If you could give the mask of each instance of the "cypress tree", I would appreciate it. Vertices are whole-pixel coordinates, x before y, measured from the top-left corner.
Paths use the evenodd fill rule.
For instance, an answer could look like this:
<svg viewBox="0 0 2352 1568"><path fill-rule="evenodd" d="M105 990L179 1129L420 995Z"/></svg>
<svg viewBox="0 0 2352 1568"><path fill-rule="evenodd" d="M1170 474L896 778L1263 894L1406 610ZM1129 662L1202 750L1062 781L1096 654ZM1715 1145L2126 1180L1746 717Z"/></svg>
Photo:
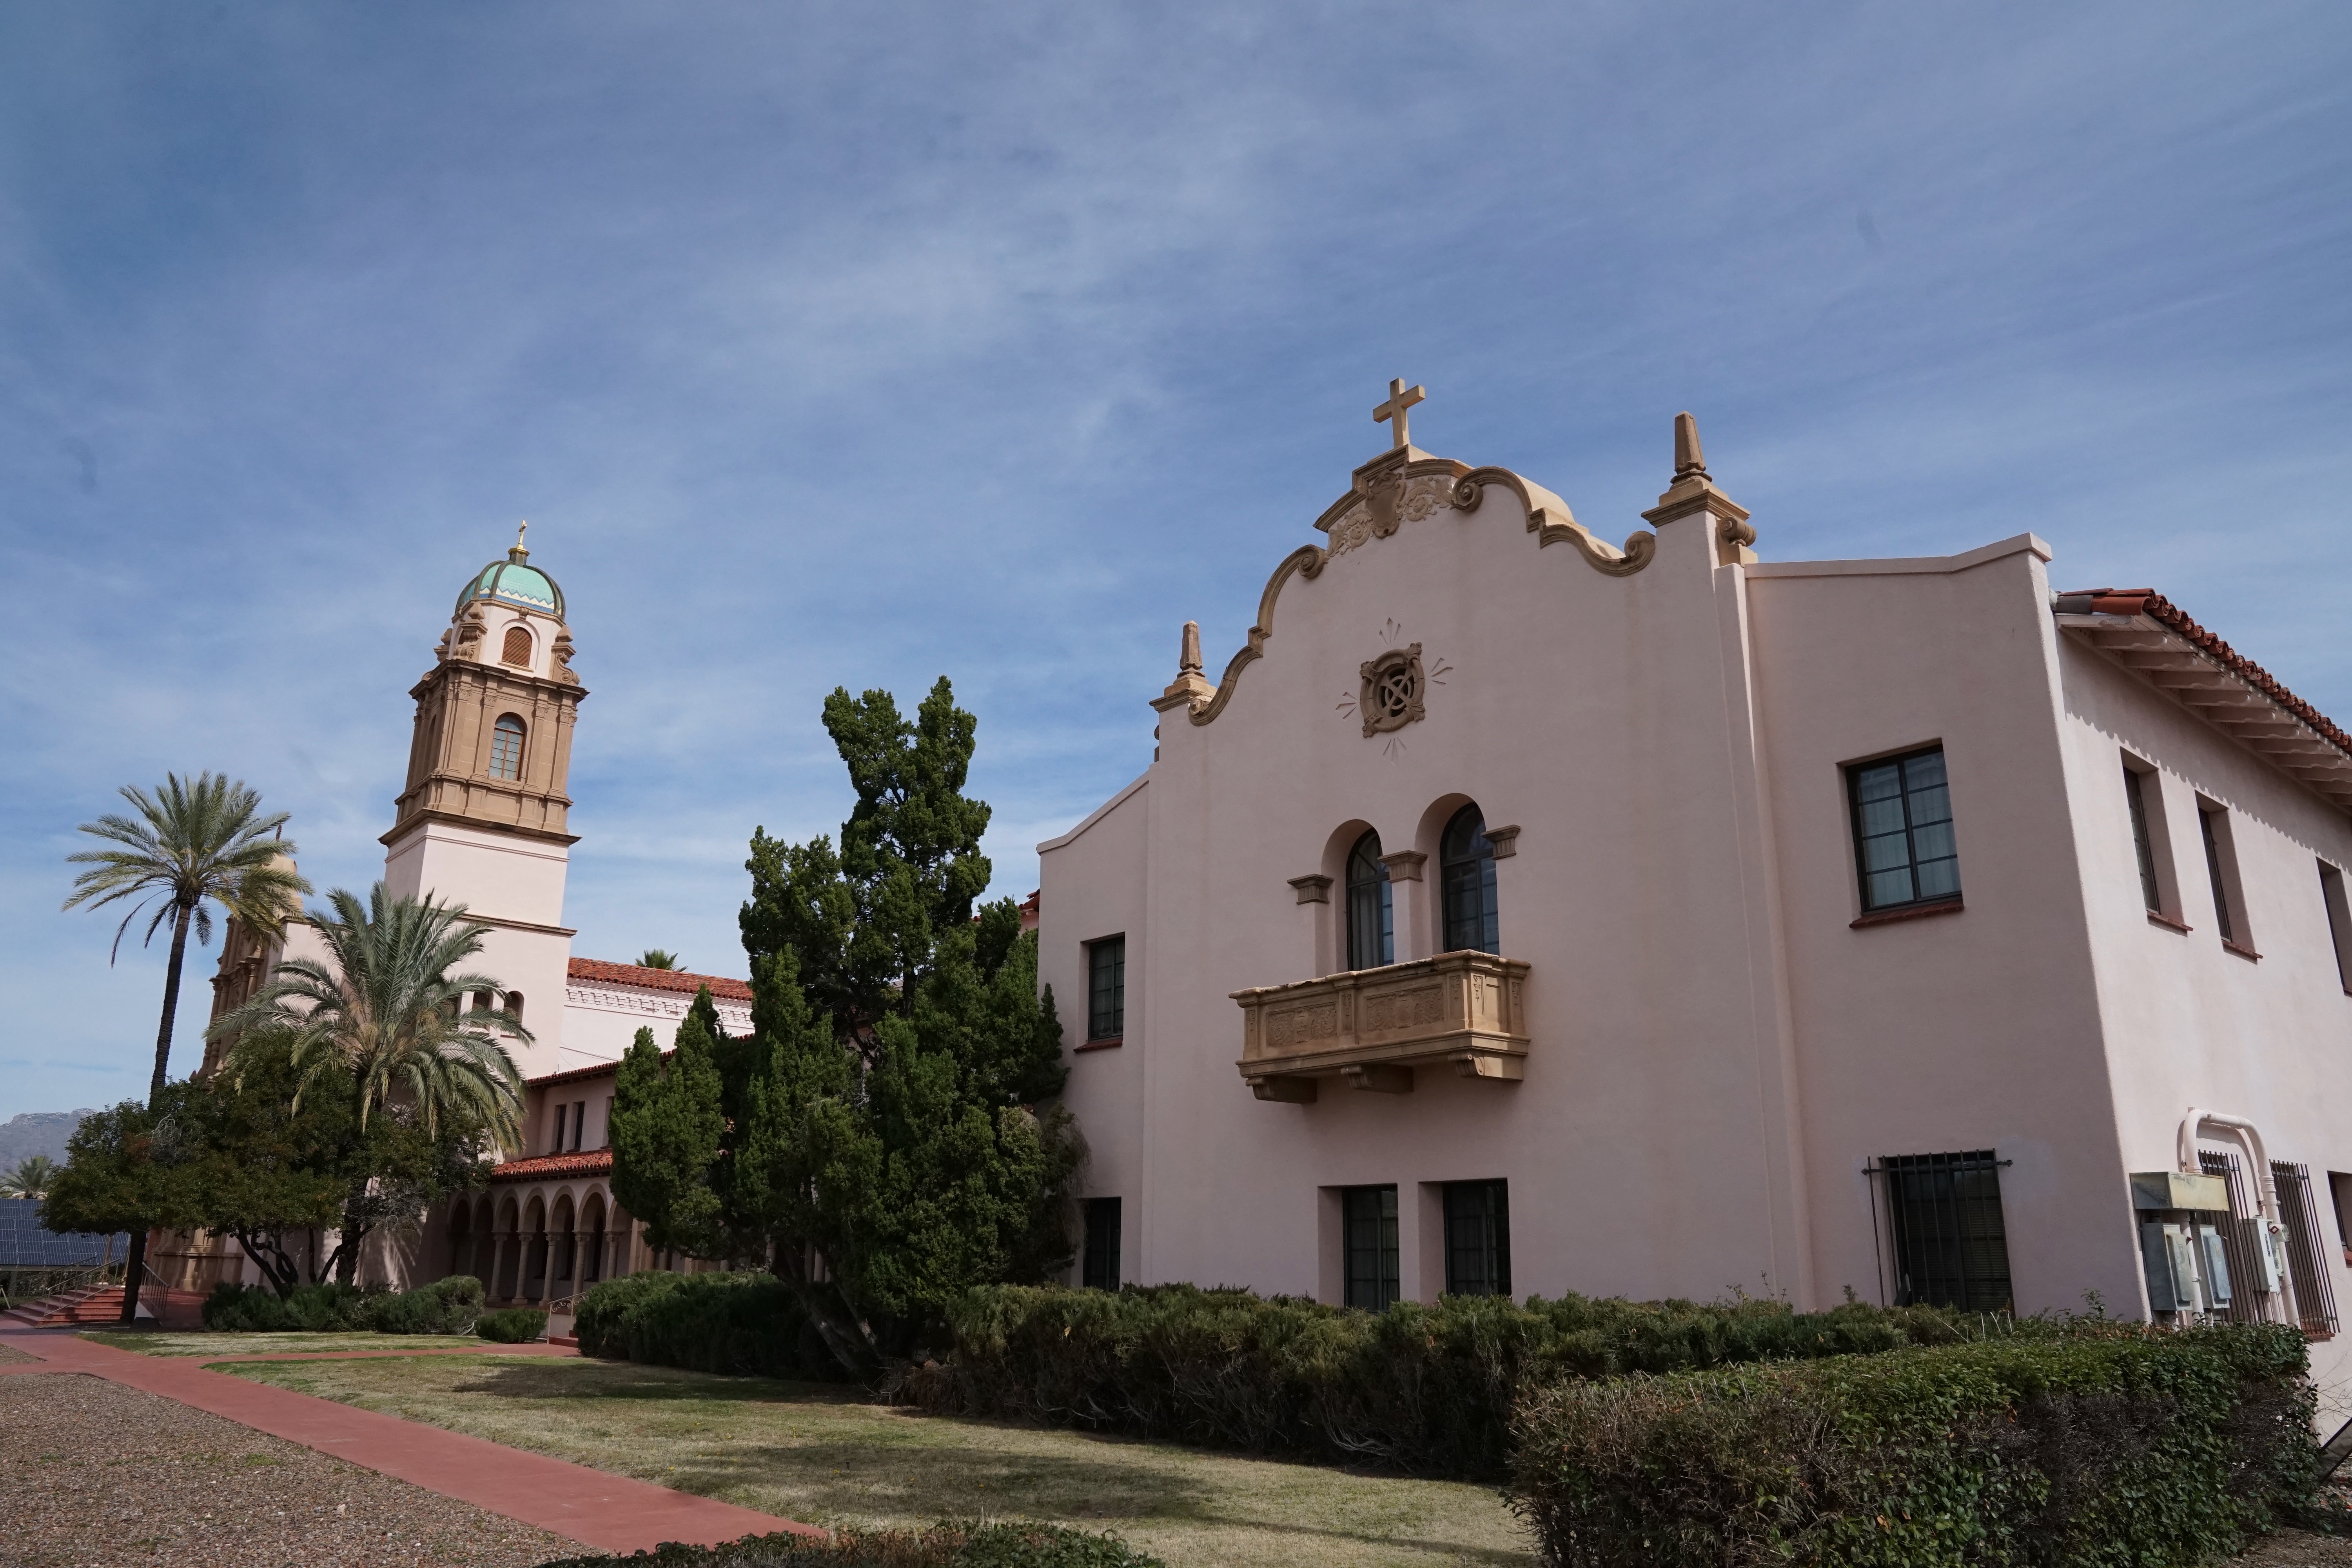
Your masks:
<svg viewBox="0 0 2352 1568"><path fill-rule="evenodd" d="M1066 1267L1073 1254L1072 1184L1085 1151L1071 1119L1054 1100L1066 1077L1053 997L1038 986L1035 942L1010 899L974 908L992 871L979 847L991 808L964 794L977 727L941 677L908 721L887 691L834 692L823 710L856 799L839 837L791 845L755 831L748 864L754 888L740 916L754 994L752 1035L730 1041L714 1016L688 1019L666 1073L646 1034L622 1068L614 1130L616 1197L683 1251L762 1264L793 1286L834 1358L861 1374L937 1332L946 1303L976 1283L1038 1281Z"/></svg>

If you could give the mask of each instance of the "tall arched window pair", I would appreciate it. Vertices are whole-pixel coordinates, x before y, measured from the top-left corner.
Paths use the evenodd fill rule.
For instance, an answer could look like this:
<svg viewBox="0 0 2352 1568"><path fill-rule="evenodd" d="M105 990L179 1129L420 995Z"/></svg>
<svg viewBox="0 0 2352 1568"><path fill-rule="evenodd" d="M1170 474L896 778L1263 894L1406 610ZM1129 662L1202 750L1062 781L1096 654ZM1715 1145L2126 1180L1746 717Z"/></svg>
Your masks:
<svg viewBox="0 0 2352 1568"><path fill-rule="evenodd" d="M1439 888L1444 925L1442 952L1474 951L1499 954L1498 911L1493 847L1485 835L1482 813L1475 805L1465 805L1449 820L1441 838ZM1351 971L1379 967L1395 963L1392 889L1377 831L1367 830L1351 848L1347 863L1347 963Z"/></svg>

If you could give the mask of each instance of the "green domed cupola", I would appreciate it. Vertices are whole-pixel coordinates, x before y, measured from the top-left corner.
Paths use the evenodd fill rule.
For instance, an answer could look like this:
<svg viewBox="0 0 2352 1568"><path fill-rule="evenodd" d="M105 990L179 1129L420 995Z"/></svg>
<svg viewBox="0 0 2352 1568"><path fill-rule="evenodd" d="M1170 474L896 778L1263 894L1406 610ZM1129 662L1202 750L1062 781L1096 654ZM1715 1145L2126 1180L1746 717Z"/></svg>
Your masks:
<svg viewBox="0 0 2352 1568"><path fill-rule="evenodd" d="M455 607L460 612L472 601L492 601L553 616L559 621L564 620L564 600L560 587L545 573L527 563L529 552L522 544L524 524L519 531L517 542L509 552L505 559L489 563L462 590Z"/></svg>

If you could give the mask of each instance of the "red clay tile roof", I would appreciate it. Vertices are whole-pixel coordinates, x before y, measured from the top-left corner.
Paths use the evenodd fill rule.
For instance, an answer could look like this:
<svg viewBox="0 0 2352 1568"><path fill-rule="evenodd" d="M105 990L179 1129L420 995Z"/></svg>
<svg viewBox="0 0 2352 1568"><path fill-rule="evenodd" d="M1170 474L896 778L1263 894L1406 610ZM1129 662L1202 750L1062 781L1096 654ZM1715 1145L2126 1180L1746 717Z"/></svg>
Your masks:
<svg viewBox="0 0 2352 1568"><path fill-rule="evenodd" d="M504 1162L494 1167L487 1178L493 1183L604 1174L612 1170L614 1152L608 1149L545 1155Z"/></svg>
<svg viewBox="0 0 2352 1568"><path fill-rule="evenodd" d="M602 1076L610 1076L616 1072L620 1061L616 1059L525 1079L527 1087L544 1087L581 1081ZM671 1053L663 1052L665 1059Z"/></svg>
<svg viewBox="0 0 2352 1568"><path fill-rule="evenodd" d="M747 982L734 979L574 957L569 961L568 975L572 980L617 984L692 994L704 985L709 986L714 997L746 1002L752 1000L752 992Z"/></svg>
<svg viewBox="0 0 2352 1568"><path fill-rule="evenodd" d="M2145 616L2169 629L2284 708L2342 751L2352 754L2352 736L2269 674L2191 618L2154 590L2102 588L2060 595L2060 613L2123 616Z"/></svg>

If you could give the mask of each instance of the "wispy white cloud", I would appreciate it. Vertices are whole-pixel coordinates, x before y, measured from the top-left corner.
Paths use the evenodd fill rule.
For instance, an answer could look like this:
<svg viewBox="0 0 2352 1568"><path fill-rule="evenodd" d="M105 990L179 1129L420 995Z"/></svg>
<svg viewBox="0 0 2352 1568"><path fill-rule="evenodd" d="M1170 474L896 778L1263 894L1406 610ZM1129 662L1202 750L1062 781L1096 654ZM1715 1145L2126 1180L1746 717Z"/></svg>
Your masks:
<svg viewBox="0 0 2352 1568"><path fill-rule="evenodd" d="M1242 638L1265 572L1381 442L1367 411L1391 374L1428 383L1423 444L1537 474L1603 533L1622 534L1661 487L1667 416L1697 409L1715 464L1780 556L1942 552L2031 527L2054 542L2068 581L2156 582L2320 704L2352 713L2352 667L2326 595L2279 596L2280 581L2332 583L2347 466L2352 23L2331 6L1843 8L1806 15L1696 6L1103 8L589 5L316 12L127 6L0 13L0 977L15 1005L0 1052L0 1116L139 1089L159 994L152 954L106 968L100 921L58 914L73 826L167 768L227 767L287 807L320 884L365 884L405 758L408 702L458 585L522 518L572 600L585 679L569 917L593 954L664 945L730 970L746 837L833 830L849 804L816 710L835 684L917 695L942 671L978 714L999 891L1034 886L1033 850L1142 768L1179 623L1197 617L1217 658ZM184 1010L184 1064L205 995Z"/></svg>

